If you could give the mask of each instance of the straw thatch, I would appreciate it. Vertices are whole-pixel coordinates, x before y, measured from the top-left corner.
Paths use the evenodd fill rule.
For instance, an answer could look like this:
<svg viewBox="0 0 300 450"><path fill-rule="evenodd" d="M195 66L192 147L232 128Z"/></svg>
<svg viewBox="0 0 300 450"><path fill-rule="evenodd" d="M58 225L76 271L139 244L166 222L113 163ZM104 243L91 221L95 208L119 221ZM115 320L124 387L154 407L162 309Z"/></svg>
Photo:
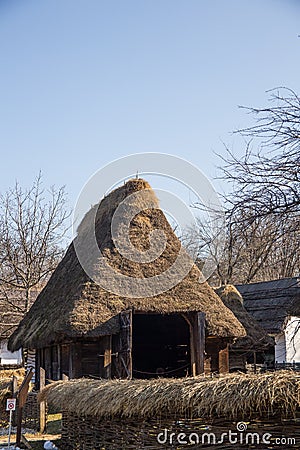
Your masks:
<svg viewBox="0 0 300 450"><path fill-rule="evenodd" d="M245 335L245 330L229 309L225 307L220 299L206 283L199 283L200 272L195 265L186 277L176 286L168 291L154 297L144 298L131 298L119 296L106 291L90 280L78 261L73 242L69 247L64 257L27 315L9 340L9 349L14 350L22 346L37 348L72 337L93 337L117 333L119 329L118 313L132 307L137 311L167 314L177 312L202 311L206 313L207 334L223 337L240 337ZM89 218L97 208L95 224L95 233L98 244L109 265L122 274L139 279L146 279L162 273L172 266L181 247L180 243L163 213L159 208L158 201L147 182L140 179L128 181L125 185L113 191L89 212L83 220L78 230L78 239L86 244L86 255L90 254ZM143 211L135 216L130 225L130 238L133 245L140 250L149 250L151 232L156 229L163 230L167 239L165 249L160 257L149 263L138 263L121 256L115 247L111 237L111 223L114 212L121 202L130 195L143 190L147 193L145 204L136 205ZM87 262L97 268L97 261ZM151 209L146 209L147 202L151 205Z"/></svg>
<svg viewBox="0 0 300 450"><path fill-rule="evenodd" d="M236 350L240 349L243 350L263 350L274 345L274 341L251 315L247 311L243 305L243 299L241 295L235 287L231 285L227 285L216 289L215 290L222 300L225 306L231 310L247 332L247 336L237 339L236 341L231 347Z"/></svg>
<svg viewBox="0 0 300 450"><path fill-rule="evenodd" d="M279 415L283 417L293 416L300 407L300 374L293 372L282 371L272 373L255 375L251 374L228 375L217 379L201 377L178 379L138 380L129 381L125 380L98 381L83 379L65 382L60 381L47 386L40 395L40 400L46 400L57 408L63 407L69 413L100 418L126 418L135 417L139 418L162 417L189 417L193 418L226 417L227 419L245 417L249 418L270 415Z"/></svg>

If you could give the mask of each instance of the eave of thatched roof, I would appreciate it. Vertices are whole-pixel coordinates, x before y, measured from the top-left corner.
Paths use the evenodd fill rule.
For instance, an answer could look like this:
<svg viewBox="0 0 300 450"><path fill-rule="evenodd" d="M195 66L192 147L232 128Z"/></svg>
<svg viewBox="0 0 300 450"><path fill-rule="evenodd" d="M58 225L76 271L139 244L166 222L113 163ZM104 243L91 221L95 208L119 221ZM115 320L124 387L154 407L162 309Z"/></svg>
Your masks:
<svg viewBox="0 0 300 450"><path fill-rule="evenodd" d="M247 334L245 337L239 338L231 346L232 349L237 350L263 350L274 345L274 341L250 314L246 310L243 305L243 299L241 295L235 287L231 285L227 285L219 288L215 289L216 292L222 300L225 306L230 309L245 329Z"/></svg>
<svg viewBox="0 0 300 450"><path fill-rule="evenodd" d="M265 282L260 282L241 285L236 286L243 297L244 301L244 305L247 310L258 322L264 330L271 334L277 334L282 332L286 319L290 316L296 316L300 317L300 280L298 276L293 278L287 278Z"/></svg>
<svg viewBox="0 0 300 450"><path fill-rule="evenodd" d="M274 373L260 374L247 374L229 375L216 379L202 377L175 379L131 380L115 380L105 381L82 379L71 381L53 383L46 387L40 394L40 400L46 400L57 408L64 408L68 413L90 417L115 419L126 418L175 417L208 418L217 416L236 419L240 418L263 417L267 414L272 415L293 416L300 405L300 375L294 372L279 371Z"/></svg>
<svg viewBox="0 0 300 450"><path fill-rule="evenodd" d="M140 298L125 297L108 292L90 279L78 261L73 241L45 287L28 313L10 339L9 348L13 350L23 346L36 348L62 341L68 338L93 337L118 333L119 329L119 313L129 308L137 311L167 314L178 312L202 311L206 313L207 334L228 338L245 336L245 330L230 310L226 307L208 284L199 282L200 270L194 265L186 277L174 287L166 292L152 297ZM141 179L129 181L123 186L115 190L103 199L97 209L95 230L97 241L110 266L128 276L138 279L146 279L163 272L172 266L181 247L180 243L163 213L159 208L158 201L148 183ZM111 223L114 212L120 203L129 195L140 190L147 190L155 207L144 210L132 219L130 230L132 243L139 249L146 250L149 246L149 237L153 229L162 229L167 239L164 252L154 261L146 264L131 261L121 256L116 249L111 239ZM89 236L87 222L93 208L83 220L78 230L79 235L76 239L83 237L89 257ZM93 267L98 267L96 261Z"/></svg>

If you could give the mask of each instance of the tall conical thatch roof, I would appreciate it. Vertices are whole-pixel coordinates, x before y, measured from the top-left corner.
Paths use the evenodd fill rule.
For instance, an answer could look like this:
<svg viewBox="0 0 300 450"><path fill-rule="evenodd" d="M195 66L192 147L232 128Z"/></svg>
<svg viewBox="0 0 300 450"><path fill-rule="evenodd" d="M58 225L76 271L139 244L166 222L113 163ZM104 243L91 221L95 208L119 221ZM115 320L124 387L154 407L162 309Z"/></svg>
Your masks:
<svg viewBox="0 0 300 450"><path fill-rule="evenodd" d="M216 289L215 290L222 300L225 306L231 310L247 332L247 336L237 339L235 343L231 346L235 349L252 350L262 350L274 345L274 341L251 315L246 310L243 305L243 298L236 288L232 285L227 285Z"/></svg>
<svg viewBox="0 0 300 450"><path fill-rule="evenodd" d="M77 239L83 235L88 255L90 255L88 225L88 217L96 211L95 230L97 242L110 266L118 272L137 279L147 279L172 267L181 245L160 208L154 193L147 182L140 179L128 181L125 185L114 190L86 215L78 230L78 236L70 245L64 257L52 275L49 281L26 316L11 337L9 343L10 349L14 350L22 346L38 348L71 337L93 337L117 333L119 329L118 313L129 308L142 312L165 313L200 311L206 312L207 334L231 338L245 336L245 330L230 310L226 307L208 284L199 282L200 272L194 265L187 276L178 284L166 292L154 296L142 298L132 298L109 292L90 279L79 263L75 249ZM113 214L122 201L137 192L146 190L153 206L136 215L130 224L130 240L138 250L147 250L150 245L150 234L156 229L163 230L167 239L165 248L161 256L152 262L140 263L122 257L114 245L111 235L111 225ZM97 271L97 261L92 264Z"/></svg>

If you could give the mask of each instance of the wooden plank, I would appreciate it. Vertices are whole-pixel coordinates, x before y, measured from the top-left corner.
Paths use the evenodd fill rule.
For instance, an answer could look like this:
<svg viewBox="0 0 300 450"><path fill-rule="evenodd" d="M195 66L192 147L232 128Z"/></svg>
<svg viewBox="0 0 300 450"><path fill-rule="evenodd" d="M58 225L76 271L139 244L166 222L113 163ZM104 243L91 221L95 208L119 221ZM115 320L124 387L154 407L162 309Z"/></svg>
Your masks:
<svg viewBox="0 0 300 450"><path fill-rule="evenodd" d="M51 347L45 347L44 350L44 364L43 366L46 372L46 378L48 379L52 379L52 354Z"/></svg>
<svg viewBox="0 0 300 450"><path fill-rule="evenodd" d="M25 377L19 389L17 394L18 398L18 404L17 425L16 442L17 446L19 446L21 442L22 420L23 412L23 408L25 404L27 397L29 388L29 384L32 378L33 374L33 370L31 368L30 370Z"/></svg>
<svg viewBox="0 0 300 450"><path fill-rule="evenodd" d="M12 381L12 396L13 398L17 398L18 388L17 377L14 375L13 374ZM12 418L12 425L15 426L16 426L16 411L14 411Z"/></svg>
<svg viewBox="0 0 300 450"><path fill-rule="evenodd" d="M105 347L104 354L104 377L107 379L111 379L111 373L112 353L112 340L111 336L106 336L103 338Z"/></svg>
<svg viewBox="0 0 300 450"><path fill-rule="evenodd" d="M40 410L39 417L39 430L42 434L45 430L46 424L46 405L45 401L41 401L43 402L40 402L40 407L39 412ZM40 391L45 387L46 381L46 374L44 369L42 368L40 368L40 373L39 377L40 381Z"/></svg>
<svg viewBox="0 0 300 450"><path fill-rule="evenodd" d="M196 356L195 344L195 340L193 324L194 322L193 317L191 317L191 313L185 313L187 314L182 314L182 316L186 321L188 323L190 336L190 349L191 369L191 375L196 377L197 373Z"/></svg>
<svg viewBox="0 0 300 450"><path fill-rule="evenodd" d="M21 437L21 443L23 443L24 444L26 448L31 449L33 448L30 444L29 442L23 434Z"/></svg>
<svg viewBox="0 0 300 450"><path fill-rule="evenodd" d="M51 379L56 381L60 379L59 372L59 358L58 347L57 345L53 345L51 348Z"/></svg>
<svg viewBox="0 0 300 450"><path fill-rule="evenodd" d="M220 374L229 373L229 352L228 343L225 348L221 349L219 352L219 372Z"/></svg>
<svg viewBox="0 0 300 450"><path fill-rule="evenodd" d="M63 376L63 374L69 377L70 369L70 345L68 344L62 344L60 347L61 359L60 363L61 369L61 376Z"/></svg>
<svg viewBox="0 0 300 450"><path fill-rule="evenodd" d="M197 315L197 323L198 335L197 339L198 351L197 350L198 356L198 365L197 370L198 374L200 374L204 373L204 365L205 343L205 313L203 312L198 312Z"/></svg>
<svg viewBox="0 0 300 450"><path fill-rule="evenodd" d="M120 326L120 332L118 336L117 351L117 357L115 361L115 369L117 373L120 378L124 378L131 379L132 377L132 309L124 311L119 314Z"/></svg>
<svg viewBox="0 0 300 450"><path fill-rule="evenodd" d="M27 397L28 393L29 387L30 382L33 376L33 371L31 368L30 370L26 375L18 391L18 403L19 407L23 408L26 402Z"/></svg>
<svg viewBox="0 0 300 450"><path fill-rule="evenodd" d="M70 344L69 363L69 377L70 379L79 378L82 376L81 353L81 346L80 342L74 342Z"/></svg>
<svg viewBox="0 0 300 450"><path fill-rule="evenodd" d="M61 367L61 347L59 343L57 346L57 360L58 364L57 373L57 378L58 380L62 378Z"/></svg>
<svg viewBox="0 0 300 450"><path fill-rule="evenodd" d="M12 392L13 398L15 398L17 393L18 388L17 385L17 378L14 374L13 376L12 379Z"/></svg>
<svg viewBox="0 0 300 450"><path fill-rule="evenodd" d="M133 370L132 351L132 346L133 332L132 328L133 320L133 315L132 308L129 313L129 337L128 335L129 350L128 359L129 359L128 363L129 373L130 371L129 379L132 379Z"/></svg>

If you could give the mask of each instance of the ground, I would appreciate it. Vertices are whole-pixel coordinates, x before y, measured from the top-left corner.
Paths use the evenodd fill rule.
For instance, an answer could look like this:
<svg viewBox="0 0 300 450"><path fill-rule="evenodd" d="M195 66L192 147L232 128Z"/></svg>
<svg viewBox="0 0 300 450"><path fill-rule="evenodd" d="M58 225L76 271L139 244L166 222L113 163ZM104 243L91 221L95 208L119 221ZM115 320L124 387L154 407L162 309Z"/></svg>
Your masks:
<svg viewBox="0 0 300 450"><path fill-rule="evenodd" d="M42 450L44 447L44 442L48 440L53 441L59 448L59 442L61 435L60 436L61 430L61 414L49 414L47 421L47 429L45 433L41 434L40 433L34 434L25 434L26 439L27 439L31 446L35 450ZM0 446L7 444L7 436L0 436ZM16 443L15 442L16 435L12 435L11 440L12 443Z"/></svg>

